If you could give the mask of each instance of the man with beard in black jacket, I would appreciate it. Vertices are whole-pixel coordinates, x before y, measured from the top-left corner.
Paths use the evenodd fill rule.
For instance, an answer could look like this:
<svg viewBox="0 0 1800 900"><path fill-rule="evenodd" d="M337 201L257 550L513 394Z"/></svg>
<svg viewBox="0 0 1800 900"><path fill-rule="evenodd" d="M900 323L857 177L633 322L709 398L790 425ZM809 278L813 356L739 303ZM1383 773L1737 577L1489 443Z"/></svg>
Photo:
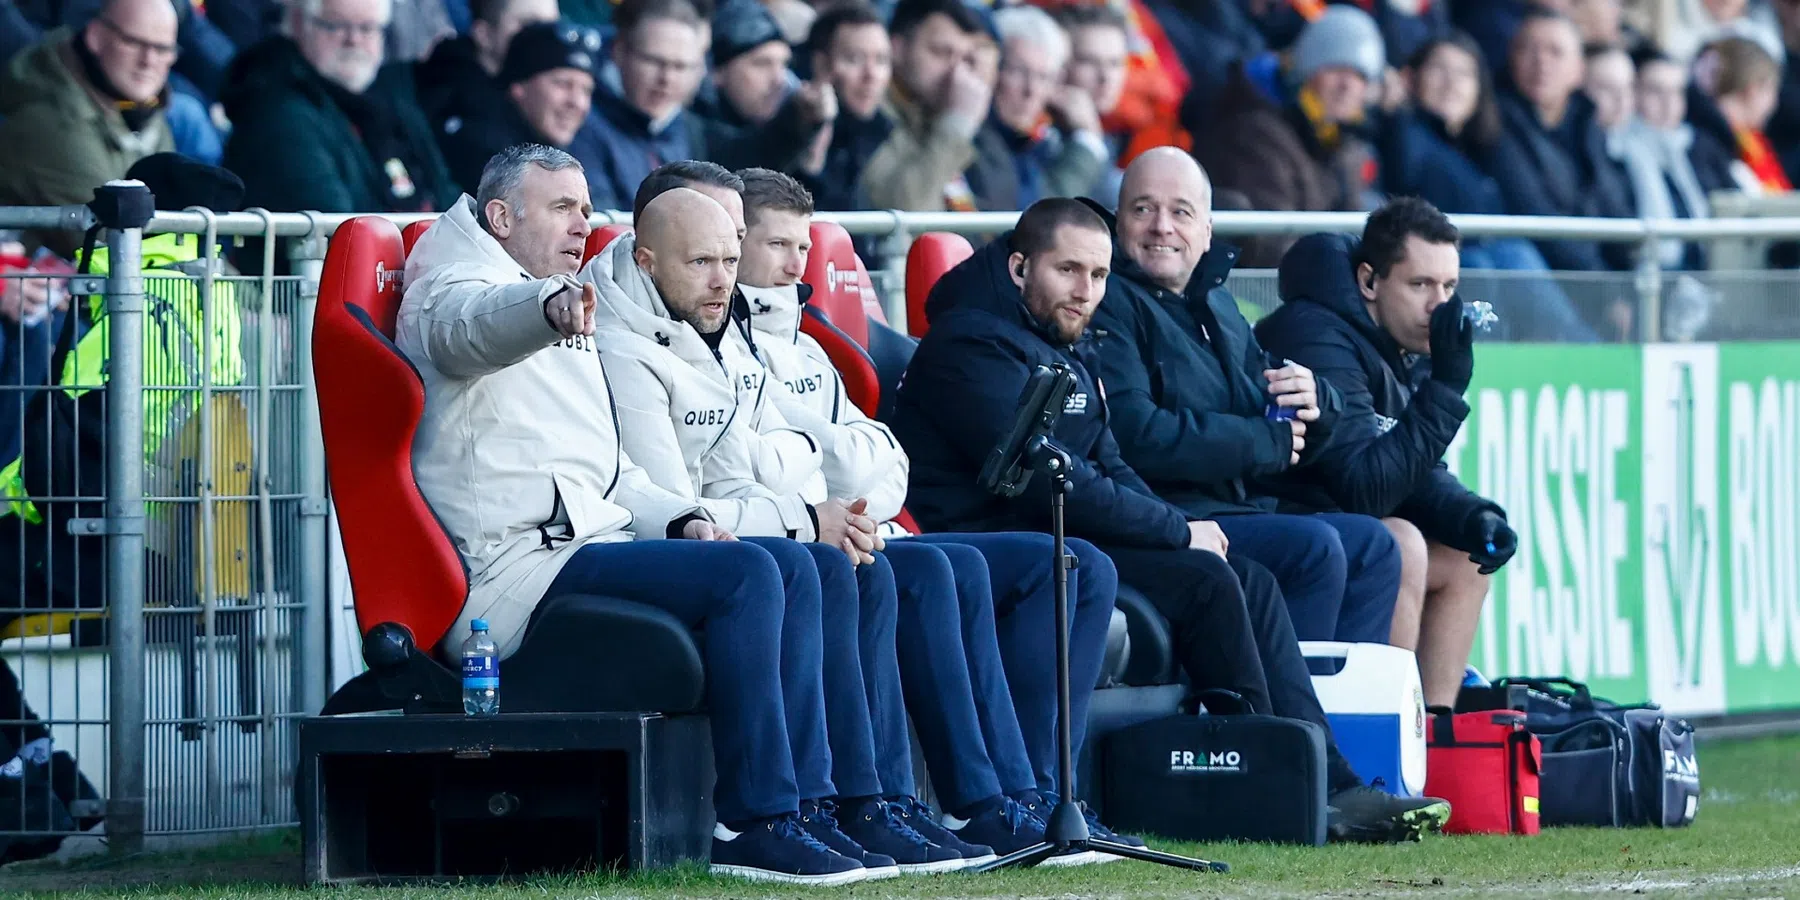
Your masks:
<svg viewBox="0 0 1800 900"><path fill-rule="evenodd" d="M1341 390L1346 404L1331 445L1284 489L1284 499L1304 511L1348 511L1389 518L1409 553L1415 546L1424 565L1407 565L1408 574L1423 577L1401 589L1424 597L1418 616L1395 616L1394 644L1416 648L1427 704L1454 705L1492 573L1511 558L1518 542L1502 507L1466 489L1441 461L1470 409L1464 398L1473 370L1472 326L1465 317L1465 302L1454 296L1459 277L1458 230L1439 210L1417 197L1395 200L1368 218L1361 241L1332 233L1304 237L1283 258L1278 281L1284 306L1256 326L1263 346L1311 367Z"/></svg>
<svg viewBox="0 0 1800 900"><path fill-rule="evenodd" d="M1367 516L1336 514L1309 516L1278 515L1268 480L1313 463L1337 418L1342 399L1304 366L1271 358L1262 350L1223 284L1235 259L1235 249L1211 244L1211 184L1193 157L1175 147L1148 150L1127 166L1122 184L1106 300L1095 313L1097 373L1107 381L1121 455L1158 494L1196 518L1213 518L1238 552L1275 572L1301 640L1387 643L1401 574L1397 543L1380 522Z"/></svg>
<svg viewBox="0 0 1800 900"><path fill-rule="evenodd" d="M1195 689L1225 689L1241 694L1256 711L1314 722L1327 732L1329 833L1338 840L1397 841L1440 828L1449 815L1449 804L1430 798L1400 798L1366 786L1338 751L1315 693L1280 592L1268 570L1230 550L1220 528L1156 497L1120 456L1108 423L1107 392L1095 376L1089 322L1106 289L1112 256L1110 233L1101 216L1080 201L1053 197L1031 205L1016 227L941 277L926 306L933 327L921 342L902 382L891 427L913 461L906 507L927 531L1040 531L1049 529L1049 480L1035 477L1021 496L1007 500L985 492L976 482L986 456L1001 439L1034 366L1066 363L1079 378L1052 437L1073 459L1065 499L1068 534L1092 541L1117 564L1120 580L1141 590L1171 623L1177 653Z"/></svg>

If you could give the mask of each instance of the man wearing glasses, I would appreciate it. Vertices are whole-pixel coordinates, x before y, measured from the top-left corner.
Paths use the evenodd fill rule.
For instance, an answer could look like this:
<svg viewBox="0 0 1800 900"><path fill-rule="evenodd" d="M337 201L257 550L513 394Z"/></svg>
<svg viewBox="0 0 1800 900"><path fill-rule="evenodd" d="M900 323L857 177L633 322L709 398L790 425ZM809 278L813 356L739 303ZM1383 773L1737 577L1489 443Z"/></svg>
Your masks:
<svg viewBox="0 0 1800 900"><path fill-rule="evenodd" d="M165 115L168 76L176 57L178 17L169 0L111 0L79 31L58 29L12 59L0 81L0 147L8 147L6 163L0 166L0 205L60 205L87 203L98 185L123 177L132 164L142 157L176 148ZM56 248L67 254L72 246Z"/></svg>
<svg viewBox="0 0 1800 900"><path fill-rule="evenodd" d="M246 204L276 211L369 212L424 212L445 210L460 194L449 174L429 124L417 101L410 66L384 66L384 32L393 14L391 0L295 0L287 8L282 31L239 55L220 98L233 124L223 163L246 180Z"/></svg>

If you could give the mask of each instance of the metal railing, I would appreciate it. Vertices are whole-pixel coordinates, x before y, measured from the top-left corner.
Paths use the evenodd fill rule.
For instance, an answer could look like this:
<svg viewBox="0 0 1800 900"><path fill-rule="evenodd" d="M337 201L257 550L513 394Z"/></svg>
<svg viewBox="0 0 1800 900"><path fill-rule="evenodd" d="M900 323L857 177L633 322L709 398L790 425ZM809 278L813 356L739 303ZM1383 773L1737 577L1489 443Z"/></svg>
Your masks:
<svg viewBox="0 0 1800 900"><path fill-rule="evenodd" d="M104 487L97 496L34 496L40 513L73 503L79 515L46 518L80 534L62 539L74 556L51 553L46 566L1 569L0 655L35 714L0 712L0 733L14 751L44 731L64 761L97 788L46 777L25 787L65 801L68 818L38 821L23 788L11 801L0 782L0 841L80 831L102 818L111 849L130 854L147 835L251 829L293 822L294 720L321 708L329 688L327 580L338 561L330 552L324 455L312 376L311 331L326 239L349 215L207 212L159 212L145 228L108 232L106 278L22 271L0 275L0 292L36 279L64 285L71 313L94 301L104 310L105 336L75 344L76 356L104 347L105 364L94 383L65 383L49 370L0 378L0 393L19 396L0 428L24 430L37 395L82 388L105 395ZM1800 235L1800 217L1724 220L1522 219L1470 216L1455 221L1470 236L1587 239L1631 242L1790 239ZM1636 309L1637 321L1620 332L1653 341L1663 335L1663 306L1676 277L1646 268L1612 275L1469 273L1495 299L1540 294L1550 281L1590 318L1623 301ZM934 230L986 236L1009 229L1016 215L876 212L820 214L878 242L879 257L869 267L891 323L904 328L904 252L915 235ZM1800 333L1792 302L1793 273L1700 273L1695 278L1721 295L1713 315L1748 333L1768 334L1766 323L1718 314L1733 303L1786 313L1789 332ZM1360 214L1218 212L1214 230L1223 237L1361 230ZM0 208L0 228L78 236L94 223L86 207ZM0 316L0 360L30 345L42 352L65 312L27 326ZM1252 316L1275 305L1272 272L1236 272L1230 282ZM146 266L145 249L166 234L197 261L190 271ZM17 513L0 519L0 550L25 559L34 538ZM252 251L252 275L230 275L221 261L221 242ZM56 445L49 430L23 434L24 453ZM1733 296L1747 292L1776 299L1758 306ZM625 213L601 214L595 223L629 220ZM52 419L45 429L79 425ZM429 217L393 216L401 224Z"/></svg>
<svg viewBox="0 0 1800 900"><path fill-rule="evenodd" d="M0 533L0 658L17 685L0 705L0 758L30 743L45 761L34 774L28 754L14 760L18 784L0 783L0 845L49 840L102 827L109 850L136 853L147 835L191 834L286 826L294 822L295 719L322 706L327 691L325 473L311 374L310 333L324 244L308 217L218 216L193 210L171 225L106 232L97 255L105 277L16 271L0 276L0 293L40 282L65 299L62 309L40 310L31 322L1 319L0 358L10 361L0 391L15 396L0 427L23 433ZM0 228L32 229L65 245L92 222L77 211L0 209ZM221 258L220 237L261 236L261 275L232 275ZM66 365L53 371L49 360L66 323L73 323ZM45 474L73 450L68 477ZM104 469L103 488L91 490L94 467ZM43 489L72 481L83 490ZM99 415L104 437L88 434ZM278 250L291 272L277 274Z"/></svg>

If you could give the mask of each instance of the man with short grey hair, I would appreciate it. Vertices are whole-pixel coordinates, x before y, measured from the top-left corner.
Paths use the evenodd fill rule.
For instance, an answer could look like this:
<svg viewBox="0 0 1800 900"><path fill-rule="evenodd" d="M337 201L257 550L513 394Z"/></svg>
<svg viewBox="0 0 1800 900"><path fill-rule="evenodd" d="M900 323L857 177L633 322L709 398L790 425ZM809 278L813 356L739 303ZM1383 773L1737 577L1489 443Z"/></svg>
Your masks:
<svg viewBox="0 0 1800 900"><path fill-rule="evenodd" d="M420 237L407 259L395 344L419 371L425 394L424 414L413 445L414 478L469 568L469 596L445 645L467 639L472 617L484 620L505 658L530 653L524 638L533 629L557 633L563 646L581 646L583 630L601 627L592 608L596 595L650 604L705 632L706 695L717 774L712 871L756 880L815 885L847 884L868 877L861 863L836 855L808 835L799 821L797 782L811 773L797 765L792 747L824 747L817 577L787 577L771 552L725 532L699 505L659 487L623 450L612 395L594 345L596 290L577 281L592 211L582 169L568 153L539 145L520 145L500 152L484 170L479 200L464 195ZM631 674L606 670L609 660L561 659L573 681ZM830 764L827 756L802 761L814 769Z"/></svg>
<svg viewBox="0 0 1800 900"><path fill-rule="evenodd" d="M240 54L220 98L234 126L225 150L224 165L245 178L247 204L277 211L366 212L425 212L445 209L458 194L417 99L409 65L384 66L383 33L391 18L392 0L294 0L287 8L281 32Z"/></svg>
<svg viewBox="0 0 1800 900"><path fill-rule="evenodd" d="M1094 190L1111 158L1095 104L1088 92L1061 88L1070 49L1070 38L1048 13L1034 6L1016 6L997 11L993 17L1001 38L1001 62L989 117L975 139L976 160L966 175L981 210L1023 209L1045 196L1082 196Z"/></svg>

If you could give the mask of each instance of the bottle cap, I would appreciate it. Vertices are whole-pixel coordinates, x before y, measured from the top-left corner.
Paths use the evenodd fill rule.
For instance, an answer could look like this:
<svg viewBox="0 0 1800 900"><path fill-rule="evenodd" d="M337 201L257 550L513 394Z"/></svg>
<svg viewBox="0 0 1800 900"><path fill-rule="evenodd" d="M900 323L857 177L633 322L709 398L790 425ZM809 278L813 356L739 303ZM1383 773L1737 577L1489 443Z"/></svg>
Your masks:
<svg viewBox="0 0 1800 900"><path fill-rule="evenodd" d="M472 631L485 631L489 630L489 625L486 619L477 618L471 621L471 627Z"/></svg>

